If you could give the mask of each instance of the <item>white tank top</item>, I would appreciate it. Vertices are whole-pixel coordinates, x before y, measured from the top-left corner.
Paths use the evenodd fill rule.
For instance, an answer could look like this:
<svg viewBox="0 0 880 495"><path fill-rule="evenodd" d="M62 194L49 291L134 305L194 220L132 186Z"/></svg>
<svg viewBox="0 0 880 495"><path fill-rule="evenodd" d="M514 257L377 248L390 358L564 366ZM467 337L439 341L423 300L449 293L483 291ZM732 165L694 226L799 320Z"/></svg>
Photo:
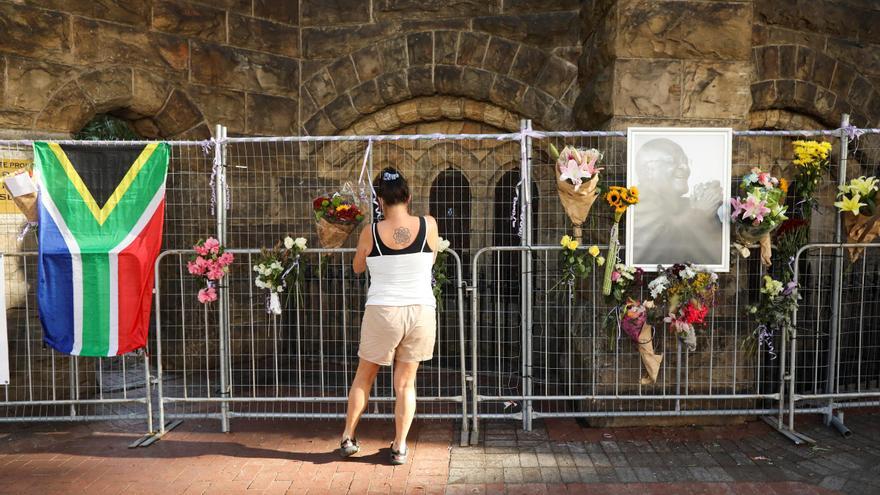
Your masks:
<svg viewBox="0 0 880 495"><path fill-rule="evenodd" d="M419 233L411 246L400 250L393 250L384 245L378 235L376 224L371 227L374 243L372 251L366 260L370 276L370 284L366 304L368 306L398 306L421 305L437 307L432 287L432 271L434 255L430 248L426 251L427 229L423 216L420 220Z"/></svg>

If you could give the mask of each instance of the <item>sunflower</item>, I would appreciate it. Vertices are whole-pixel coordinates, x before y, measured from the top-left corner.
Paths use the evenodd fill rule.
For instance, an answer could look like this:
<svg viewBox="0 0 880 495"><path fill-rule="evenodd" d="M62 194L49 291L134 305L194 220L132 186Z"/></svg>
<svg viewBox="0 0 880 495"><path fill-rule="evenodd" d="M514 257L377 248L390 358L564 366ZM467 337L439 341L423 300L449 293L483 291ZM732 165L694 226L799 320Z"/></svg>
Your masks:
<svg viewBox="0 0 880 495"><path fill-rule="evenodd" d="M621 194L616 188L612 187L606 194L606 200L611 206L617 208L620 204L621 198Z"/></svg>

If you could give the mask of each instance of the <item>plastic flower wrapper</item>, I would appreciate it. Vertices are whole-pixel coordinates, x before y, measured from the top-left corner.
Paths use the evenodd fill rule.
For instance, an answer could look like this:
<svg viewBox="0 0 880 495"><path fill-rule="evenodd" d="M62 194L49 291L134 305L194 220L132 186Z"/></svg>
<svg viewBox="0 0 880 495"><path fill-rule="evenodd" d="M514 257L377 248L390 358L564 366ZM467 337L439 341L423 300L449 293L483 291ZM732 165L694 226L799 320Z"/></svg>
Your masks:
<svg viewBox="0 0 880 495"><path fill-rule="evenodd" d="M565 146L561 152L550 143L550 156L556 160L555 169L557 190L563 207L574 227L574 238L580 243L582 239L582 225L599 194L598 183L601 169L597 167L597 163L602 159L602 153L595 149L578 149L571 146Z"/></svg>
<svg viewBox="0 0 880 495"><path fill-rule="evenodd" d="M651 300L640 302L630 298L624 306L620 324L622 329L638 347L641 360L646 372L639 381L643 385L655 384L658 374L664 355L655 354L653 344L653 327L647 323L648 311L655 306Z"/></svg>
<svg viewBox="0 0 880 495"><path fill-rule="evenodd" d="M847 243L870 243L880 235L880 209L877 208L878 190L880 190L880 181L875 177L862 177L851 179L849 184L839 186L838 201L834 203L843 216L844 229L847 233ZM858 260L864 248L853 247L848 249L850 259L853 263Z"/></svg>
<svg viewBox="0 0 880 495"><path fill-rule="evenodd" d="M644 276L643 270L618 263L614 267L610 278L612 287L610 294L605 297L606 303L610 305L611 309L605 317L603 324L607 332L608 337L609 349L614 349L614 344L619 338L623 330L621 323L625 315L624 311L628 302L637 298L639 289L643 286Z"/></svg>
<svg viewBox="0 0 880 495"><path fill-rule="evenodd" d="M607 296L611 295L612 287L612 282L611 277L617 264L619 247L619 223L627 208L639 202L639 193L638 188L634 186L629 188L615 186L611 186L605 196L605 200L614 210L614 220L610 234L606 268L603 283L603 294Z"/></svg>
<svg viewBox="0 0 880 495"><path fill-rule="evenodd" d="M757 168L752 168L750 172L743 177L740 185L741 195L730 200L732 210L731 218L737 242L732 245L746 258L751 254L747 248L748 244L759 243L761 252L761 263L770 267L772 254L772 246L770 234L780 227L787 218L785 215L786 209L784 205L788 185L784 178L779 179Z"/></svg>
<svg viewBox="0 0 880 495"><path fill-rule="evenodd" d="M317 226L319 241L322 247L330 249L338 248L344 245L349 236L365 217L362 207L358 205L357 198L350 183L345 183L341 190L330 194L317 197L313 199L313 209Z"/></svg>
<svg viewBox="0 0 880 495"><path fill-rule="evenodd" d="M301 237L294 239L288 235L272 249L263 249L253 268L256 273L255 285L259 288L267 291L266 309L268 314L280 315L282 311L280 296L284 291L294 287L297 299L302 295L300 290L304 275L304 267L301 254L307 249L307 240Z"/></svg>

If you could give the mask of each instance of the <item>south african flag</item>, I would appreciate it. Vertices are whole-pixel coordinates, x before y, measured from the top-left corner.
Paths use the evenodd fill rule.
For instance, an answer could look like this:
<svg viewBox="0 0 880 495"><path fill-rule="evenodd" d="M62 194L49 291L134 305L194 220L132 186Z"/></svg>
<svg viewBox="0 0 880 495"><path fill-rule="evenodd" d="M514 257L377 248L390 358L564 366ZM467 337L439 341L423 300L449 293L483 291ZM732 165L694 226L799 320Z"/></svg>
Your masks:
<svg viewBox="0 0 880 495"><path fill-rule="evenodd" d="M38 305L46 343L59 352L84 356L115 356L143 348L146 344L149 324L155 260L161 247L169 150L165 143L114 146L90 145L63 145L47 142L34 142L34 174L39 190L39 258Z"/></svg>

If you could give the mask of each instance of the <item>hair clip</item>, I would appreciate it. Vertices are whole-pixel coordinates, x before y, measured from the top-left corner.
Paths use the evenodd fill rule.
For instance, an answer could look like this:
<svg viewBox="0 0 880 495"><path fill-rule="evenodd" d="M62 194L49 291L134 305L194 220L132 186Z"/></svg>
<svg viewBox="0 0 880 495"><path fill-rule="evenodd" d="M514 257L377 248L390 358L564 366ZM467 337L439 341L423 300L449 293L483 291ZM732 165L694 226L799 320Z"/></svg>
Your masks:
<svg viewBox="0 0 880 495"><path fill-rule="evenodd" d="M396 180L401 176L397 173L384 172L383 179L385 181L391 181Z"/></svg>

